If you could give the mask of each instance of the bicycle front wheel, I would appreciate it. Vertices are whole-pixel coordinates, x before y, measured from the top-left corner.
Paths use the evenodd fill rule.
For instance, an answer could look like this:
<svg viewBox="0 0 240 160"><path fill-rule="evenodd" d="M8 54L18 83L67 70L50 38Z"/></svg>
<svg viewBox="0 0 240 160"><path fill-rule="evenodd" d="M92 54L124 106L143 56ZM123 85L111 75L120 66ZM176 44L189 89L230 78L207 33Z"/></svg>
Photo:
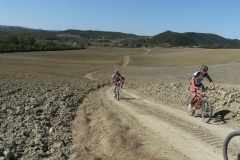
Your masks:
<svg viewBox="0 0 240 160"><path fill-rule="evenodd" d="M118 88L117 91L116 99L119 101L120 96L120 92Z"/></svg>
<svg viewBox="0 0 240 160"><path fill-rule="evenodd" d="M223 154L224 160L240 160L240 131L235 131L231 133L226 137L226 138L223 145Z"/></svg>
<svg viewBox="0 0 240 160"><path fill-rule="evenodd" d="M212 107L211 103L208 99L204 99L201 105L202 114L202 118L205 123L209 123L211 119L212 115Z"/></svg>

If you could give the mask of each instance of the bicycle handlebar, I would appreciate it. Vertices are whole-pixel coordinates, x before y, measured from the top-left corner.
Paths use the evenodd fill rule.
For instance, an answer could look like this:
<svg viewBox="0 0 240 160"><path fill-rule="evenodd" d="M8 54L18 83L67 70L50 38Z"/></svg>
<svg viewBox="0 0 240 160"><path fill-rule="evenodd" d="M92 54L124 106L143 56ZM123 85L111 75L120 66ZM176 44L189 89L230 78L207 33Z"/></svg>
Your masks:
<svg viewBox="0 0 240 160"><path fill-rule="evenodd" d="M205 91L214 90L216 89L212 89L212 86L211 88L207 87L203 89L205 89ZM199 90L202 88L197 88Z"/></svg>
<svg viewBox="0 0 240 160"><path fill-rule="evenodd" d="M203 97L207 96L206 95L206 91L216 90L211 88L206 87L204 92L202 92Z"/></svg>

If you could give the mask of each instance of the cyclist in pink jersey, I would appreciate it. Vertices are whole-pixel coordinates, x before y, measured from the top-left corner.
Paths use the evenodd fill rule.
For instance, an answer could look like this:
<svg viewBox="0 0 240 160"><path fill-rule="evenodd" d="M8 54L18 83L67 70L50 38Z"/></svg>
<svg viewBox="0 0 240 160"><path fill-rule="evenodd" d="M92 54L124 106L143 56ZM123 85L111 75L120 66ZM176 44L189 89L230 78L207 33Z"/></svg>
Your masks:
<svg viewBox="0 0 240 160"><path fill-rule="evenodd" d="M190 80L190 89L192 93L192 95L190 99L189 98L189 102L188 109L191 110L192 110L194 98L197 96L197 89L200 89L202 93L203 92L205 91L204 85L202 84L202 80L205 78L207 78L209 81L212 87L211 86L211 90L214 90L215 89L215 85L213 81L210 77L210 75L206 72L208 71L208 67L206 65L202 65L200 69L194 72L193 76Z"/></svg>

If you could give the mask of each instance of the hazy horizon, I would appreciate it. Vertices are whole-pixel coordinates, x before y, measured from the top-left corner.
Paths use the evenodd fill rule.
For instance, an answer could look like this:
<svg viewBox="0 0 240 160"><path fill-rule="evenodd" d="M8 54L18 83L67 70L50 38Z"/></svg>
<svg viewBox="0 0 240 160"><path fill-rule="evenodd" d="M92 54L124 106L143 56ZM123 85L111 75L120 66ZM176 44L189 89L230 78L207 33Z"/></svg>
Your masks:
<svg viewBox="0 0 240 160"><path fill-rule="evenodd" d="M74 0L70 1L66 0L54 0L50 1L44 0L40 1L16 0L12 0L8 1L0 0L1 9L0 12L0 24L10 26L21 26L27 28L49 30L65 30L69 29L84 30L102 31L127 33L144 36L153 36L168 30L181 33L189 32L202 33L209 33L232 39L240 39L239 29L240 27L240 23L237 19L240 14L240 10L238 8L240 5L240 1L236 0L228 1L215 0L209 1L195 1L187 0L183 1L171 0L152 0L130 1L124 0L120 1L108 0L101 1L95 0Z"/></svg>

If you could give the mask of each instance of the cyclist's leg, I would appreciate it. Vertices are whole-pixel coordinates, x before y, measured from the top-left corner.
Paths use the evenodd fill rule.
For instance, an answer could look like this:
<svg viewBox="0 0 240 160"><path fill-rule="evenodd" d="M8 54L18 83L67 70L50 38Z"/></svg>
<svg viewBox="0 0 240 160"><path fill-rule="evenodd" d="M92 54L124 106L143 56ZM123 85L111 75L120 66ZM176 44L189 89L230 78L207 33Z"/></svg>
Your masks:
<svg viewBox="0 0 240 160"><path fill-rule="evenodd" d="M189 104L193 105L194 100L197 95L197 91L193 91L195 92L192 92L192 96L191 97L189 100Z"/></svg>
<svg viewBox="0 0 240 160"><path fill-rule="evenodd" d="M205 92L205 88L203 84L202 83L198 86L201 92L201 93Z"/></svg>
<svg viewBox="0 0 240 160"><path fill-rule="evenodd" d="M116 84L114 82L114 90L113 95L115 98L116 94Z"/></svg>
<svg viewBox="0 0 240 160"><path fill-rule="evenodd" d="M192 84L191 82L190 85L190 90L192 93L192 94L189 100L189 103L188 107L189 105L189 109L190 111L193 105L194 100L197 95L197 91Z"/></svg>
<svg viewBox="0 0 240 160"><path fill-rule="evenodd" d="M121 83L121 88L123 88L124 82L124 80L121 81L122 85Z"/></svg>

